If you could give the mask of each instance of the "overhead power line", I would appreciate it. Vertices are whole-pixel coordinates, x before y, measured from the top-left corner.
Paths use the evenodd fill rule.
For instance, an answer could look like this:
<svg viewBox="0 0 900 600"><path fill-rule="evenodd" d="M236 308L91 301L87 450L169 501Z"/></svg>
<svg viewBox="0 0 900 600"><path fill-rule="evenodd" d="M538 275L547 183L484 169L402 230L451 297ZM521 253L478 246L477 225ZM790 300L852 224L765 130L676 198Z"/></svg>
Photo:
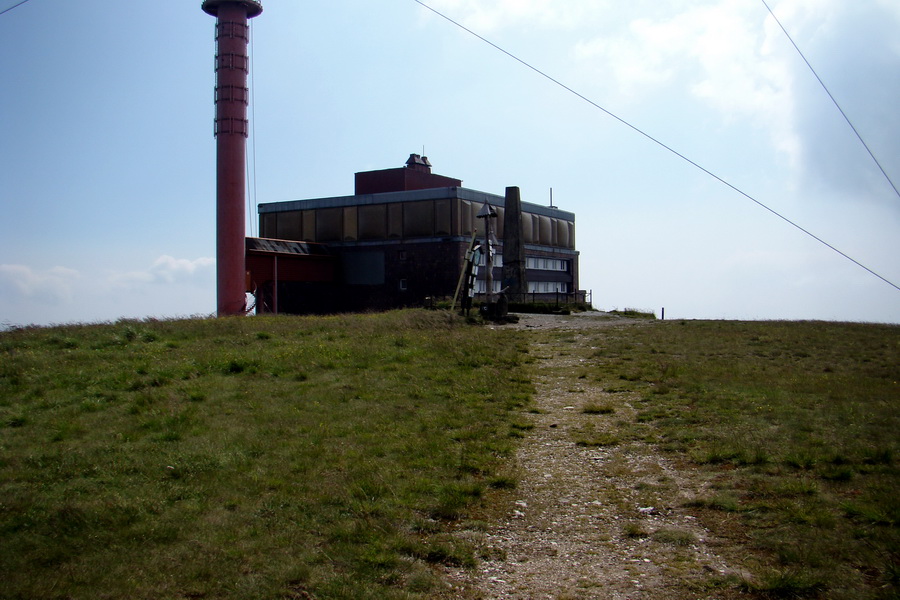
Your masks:
<svg viewBox="0 0 900 600"><path fill-rule="evenodd" d="M890 177L856 128L811 64L808 60L772 10L766 0L761 0L772 17L781 29L828 96L872 159L895 192L900 198L900 192Z"/></svg>
<svg viewBox="0 0 900 600"><path fill-rule="evenodd" d="M31 0L21 0L21 1L8 8L1 11L0 10L0 15L2 15L26 3Z"/></svg>
<svg viewBox="0 0 900 600"><path fill-rule="evenodd" d="M252 191L254 212L251 218L251 234L253 230L254 219L258 217L257 175L256 131L255 126L256 121L255 110L256 101L255 98L255 65L254 61L255 55L255 45L254 47L255 34L253 30L253 22L251 19L250 24L250 77L251 80L250 87L251 127L252 137L252 155L253 159L252 172Z"/></svg>
<svg viewBox="0 0 900 600"><path fill-rule="evenodd" d="M494 43L446 15L428 5L421 0L412 0L418 4L485 43L558 86L569 92L644 137L741 195L851 262L899 291L899 286L798 224L737 187L666 144L598 104L582 94L529 63Z"/></svg>

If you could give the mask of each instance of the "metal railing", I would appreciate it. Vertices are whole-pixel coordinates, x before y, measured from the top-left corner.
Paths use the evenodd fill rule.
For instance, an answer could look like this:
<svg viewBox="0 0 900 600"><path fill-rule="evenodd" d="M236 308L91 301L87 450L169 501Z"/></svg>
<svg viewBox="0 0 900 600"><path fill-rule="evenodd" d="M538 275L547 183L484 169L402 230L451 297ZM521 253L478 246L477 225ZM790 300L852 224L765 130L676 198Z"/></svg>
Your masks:
<svg viewBox="0 0 900 600"><path fill-rule="evenodd" d="M588 290L580 290L576 292L530 292L519 294L506 293L507 301L511 304L552 304L556 306L564 306L570 304L591 304L592 298L592 291ZM475 299L479 301L484 301L487 294L479 293L475 295Z"/></svg>

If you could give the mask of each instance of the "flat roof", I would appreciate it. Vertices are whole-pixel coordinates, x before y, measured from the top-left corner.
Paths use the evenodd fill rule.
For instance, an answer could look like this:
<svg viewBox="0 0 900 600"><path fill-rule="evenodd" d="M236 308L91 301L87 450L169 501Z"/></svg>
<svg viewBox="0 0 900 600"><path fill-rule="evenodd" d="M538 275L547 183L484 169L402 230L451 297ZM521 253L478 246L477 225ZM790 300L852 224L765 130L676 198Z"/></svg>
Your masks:
<svg viewBox="0 0 900 600"><path fill-rule="evenodd" d="M246 237L245 240L246 251L251 251L270 254L309 255L331 255L326 245L311 242L265 238Z"/></svg>
<svg viewBox="0 0 900 600"><path fill-rule="evenodd" d="M262 214L315 209L371 205L444 199L457 199L480 203L489 202L492 206L504 207L506 197L461 187L447 187L384 193L307 199L267 203L263 203L258 206L258 214ZM575 213L522 201L521 205L524 212L575 222Z"/></svg>

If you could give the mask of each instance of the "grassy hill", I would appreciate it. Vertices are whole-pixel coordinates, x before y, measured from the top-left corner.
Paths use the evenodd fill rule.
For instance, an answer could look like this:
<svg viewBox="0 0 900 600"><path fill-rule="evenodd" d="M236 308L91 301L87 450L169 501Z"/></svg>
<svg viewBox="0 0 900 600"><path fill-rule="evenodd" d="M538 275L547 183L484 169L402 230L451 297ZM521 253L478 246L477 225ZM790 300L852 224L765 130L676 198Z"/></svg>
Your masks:
<svg viewBox="0 0 900 600"><path fill-rule="evenodd" d="M308 589L318 598L380 598L427 597L435 584L434 563L471 564L473 549L444 533L445 523L456 519L492 485L505 485L497 470L512 448L508 413L528 401L530 387L520 368L525 341L513 333L468 326L442 313L402 312L385 314L321 318L267 318L155 322L137 322L15 331L0 334L0 594L6 598L302 598Z"/></svg>
<svg viewBox="0 0 900 600"><path fill-rule="evenodd" d="M705 482L704 489L687 507L708 528L743 554L743 566L750 576L743 580L711 582L765 598L892 599L900 598L900 481L897 464L900 447L900 327L849 323L799 322L669 321L597 332L586 343L593 348L579 374L602 383L615 408L618 396L626 396L637 411L632 421L620 423L612 443L650 442ZM588 435L580 443L594 443Z"/></svg>
<svg viewBox="0 0 900 600"><path fill-rule="evenodd" d="M453 531L481 525L471 520L476 508L498 501L494 492L516 485L506 460L525 431L529 396L527 332L472 326L443 312L404 311L373 315L138 322L14 330L0 334L0 598L431 598L447 593L434 565L473 566L479 550ZM898 441L900 434L900 327L811 323L663 322L597 333L583 376L603 381L608 393L639 394L641 408L633 422L620 424L617 444L638 438L658 445L688 468L707 470L717 485L691 509L725 537L746 546L754 584L736 582L747 594L779 597L896 598L898 582Z"/></svg>

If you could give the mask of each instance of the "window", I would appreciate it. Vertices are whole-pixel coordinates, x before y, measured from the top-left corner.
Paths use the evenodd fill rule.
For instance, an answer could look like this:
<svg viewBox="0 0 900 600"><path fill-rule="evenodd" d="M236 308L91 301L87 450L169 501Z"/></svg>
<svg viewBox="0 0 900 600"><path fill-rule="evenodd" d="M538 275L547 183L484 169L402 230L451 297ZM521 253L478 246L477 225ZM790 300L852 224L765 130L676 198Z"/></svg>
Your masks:
<svg viewBox="0 0 900 600"><path fill-rule="evenodd" d="M564 272L568 272L568 261L566 260L538 257L526 257L526 268L536 270L544 270Z"/></svg>
<svg viewBox="0 0 900 600"><path fill-rule="evenodd" d="M568 284L565 282L529 282L528 289L528 293L568 293Z"/></svg>
<svg viewBox="0 0 900 600"><path fill-rule="evenodd" d="M495 252L493 259L493 265L495 268L503 266L503 259L502 254ZM476 265L480 267L486 267L486 257L484 252L478 252L477 257L478 257Z"/></svg>
<svg viewBox="0 0 900 600"><path fill-rule="evenodd" d="M476 280L475 285L475 293L480 294L486 294L486 280ZM499 293L501 290L501 282L496 280L492 282L493 284L493 293Z"/></svg>
<svg viewBox="0 0 900 600"><path fill-rule="evenodd" d="M407 279L404 278L399 280L399 287L400 291L407 291L408 288Z"/></svg>

